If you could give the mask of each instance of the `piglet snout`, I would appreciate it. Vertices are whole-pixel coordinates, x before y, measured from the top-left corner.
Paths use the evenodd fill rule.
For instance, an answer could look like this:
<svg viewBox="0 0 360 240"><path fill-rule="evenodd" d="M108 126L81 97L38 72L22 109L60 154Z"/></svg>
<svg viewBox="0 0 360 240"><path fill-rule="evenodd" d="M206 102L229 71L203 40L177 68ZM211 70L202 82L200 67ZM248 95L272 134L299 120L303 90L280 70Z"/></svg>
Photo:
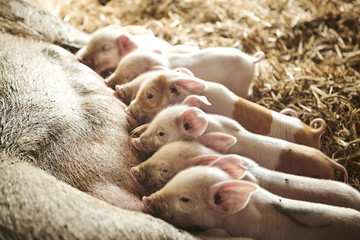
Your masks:
<svg viewBox="0 0 360 240"><path fill-rule="evenodd" d="M134 166L136 167L131 167L130 172L131 170L131 172L135 178L135 179L141 183L142 182L141 179L140 169L139 166Z"/></svg>
<svg viewBox="0 0 360 240"><path fill-rule="evenodd" d="M152 208L151 201L150 197L143 196L142 199L142 201L145 207L145 212L150 214L153 215L153 213L154 213Z"/></svg>
<svg viewBox="0 0 360 240"><path fill-rule="evenodd" d="M140 144L140 142L139 138L132 138L131 143L134 148L140 151L142 151Z"/></svg>
<svg viewBox="0 0 360 240"><path fill-rule="evenodd" d="M120 99L126 99L126 95L123 87L119 85L116 85L115 88L117 94ZM109 80L108 78L106 81L107 85L109 81Z"/></svg>

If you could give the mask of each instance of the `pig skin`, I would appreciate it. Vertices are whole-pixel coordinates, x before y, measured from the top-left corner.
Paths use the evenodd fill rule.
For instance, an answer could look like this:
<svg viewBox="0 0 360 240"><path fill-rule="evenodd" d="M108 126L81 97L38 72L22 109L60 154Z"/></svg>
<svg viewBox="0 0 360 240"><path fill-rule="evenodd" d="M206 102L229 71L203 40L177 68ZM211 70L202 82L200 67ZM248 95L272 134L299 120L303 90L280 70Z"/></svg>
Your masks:
<svg viewBox="0 0 360 240"><path fill-rule="evenodd" d="M360 233L360 212L353 209L288 199L275 195L248 181L236 180L220 169L215 167L196 166L180 172L160 190L147 197L143 197L143 201L150 214L166 220L179 227L187 228L196 226L204 230L221 229L231 237L250 237L260 240L311 239L315 240L322 239L336 240L341 239L357 239Z"/></svg>

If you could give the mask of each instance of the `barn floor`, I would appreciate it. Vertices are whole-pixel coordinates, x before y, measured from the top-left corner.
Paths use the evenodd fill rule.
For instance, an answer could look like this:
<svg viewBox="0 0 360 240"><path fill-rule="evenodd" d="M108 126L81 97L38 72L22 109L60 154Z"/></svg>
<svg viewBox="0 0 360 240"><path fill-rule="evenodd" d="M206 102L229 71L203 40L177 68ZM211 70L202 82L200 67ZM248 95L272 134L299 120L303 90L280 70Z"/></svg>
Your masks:
<svg viewBox="0 0 360 240"><path fill-rule="evenodd" d="M251 1L241 0L175 0L113 0L103 5L94 0L63 0L60 17L78 28L90 33L99 28L112 24L126 25L131 24L143 24L152 19L160 20L164 24L165 39L174 45L190 41L197 43L202 48L213 46L223 46L237 48L247 53L252 54L260 50L266 53L266 60L260 63L257 77L255 81L253 99L256 102L273 110L278 111L287 107L294 109L301 120L308 124L314 119L320 117L327 121L327 131L322 137L322 151L346 167L348 171L351 185L360 190L360 35L360 0L335 0L323 1L301 0L255 0ZM342 181L342 175L336 178Z"/></svg>

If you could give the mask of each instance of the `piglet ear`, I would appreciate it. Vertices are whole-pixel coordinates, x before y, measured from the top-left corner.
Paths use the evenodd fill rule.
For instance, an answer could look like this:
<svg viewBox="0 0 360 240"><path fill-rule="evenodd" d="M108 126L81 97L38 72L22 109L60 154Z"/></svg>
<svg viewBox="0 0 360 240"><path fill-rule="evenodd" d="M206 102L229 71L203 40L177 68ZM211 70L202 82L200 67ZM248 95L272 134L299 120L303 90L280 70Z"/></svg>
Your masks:
<svg viewBox="0 0 360 240"><path fill-rule="evenodd" d="M208 165L210 164L221 157L221 155L218 155L212 154L210 155L201 155L191 158L190 162L191 161L193 165Z"/></svg>
<svg viewBox="0 0 360 240"><path fill-rule="evenodd" d="M181 128L184 132L188 139L194 139L198 137L204 133L206 129L208 124L208 119L207 121L206 115L203 111L195 107L190 107L181 114L179 118L179 124L181 124Z"/></svg>
<svg viewBox="0 0 360 240"><path fill-rule="evenodd" d="M135 51L138 47L136 43L131 39L130 35L126 34L123 34L119 36L117 40L118 46L119 49L123 49L126 52L130 52Z"/></svg>
<svg viewBox="0 0 360 240"><path fill-rule="evenodd" d="M208 133L204 134L198 138L197 137L197 141L203 145L216 151L220 153L226 153L232 145L236 143L237 139L234 136L227 134L219 132L210 132L212 133Z"/></svg>
<svg viewBox="0 0 360 240"><path fill-rule="evenodd" d="M211 105L211 104L205 96L193 95L189 95L191 96L188 96L184 99L183 104L184 104L195 107L200 107L201 105L202 104Z"/></svg>
<svg viewBox="0 0 360 240"><path fill-rule="evenodd" d="M231 154L232 155L227 155L223 157L219 158L211 163L210 166L218 167L219 168L226 172L231 176L236 179L242 179L245 175L246 171L246 167L250 166L249 165L245 158L242 157L237 155Z"/></svg>
<svg viewBox="0 0 360 240"><path fill-rule="evenodd" d="M221 182L212 186L210 190L209 203L214 209L217 212L221 214L228 215L234 214L246 207L249 202L251 195L257 190L257 185L249 182L238 180L230 180L228 181Z"/></svg>
<svg viewBox="0 0 360 240"><path fill-rule="evenodd" d="M181 87L187 91L193 94L199 94L208 87L207 86L204 81L203 82L195 78L194 78L188 77L190 78L186 78L176 79L174 82L174 87L176 88Z"/></svg>

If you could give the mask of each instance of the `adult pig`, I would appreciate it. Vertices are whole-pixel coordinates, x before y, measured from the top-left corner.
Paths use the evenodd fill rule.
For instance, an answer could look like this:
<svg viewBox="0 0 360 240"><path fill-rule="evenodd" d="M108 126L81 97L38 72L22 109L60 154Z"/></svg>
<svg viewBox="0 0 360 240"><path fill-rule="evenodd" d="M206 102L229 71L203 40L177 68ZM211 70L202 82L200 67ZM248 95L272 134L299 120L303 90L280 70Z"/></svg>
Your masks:
<svg viewBox="0 0 360 240"><path fill-rule="evenodd" d="M235 154L223 155L233 143L230 136L229 139L224 138L215 138L214 142L215 149L208 148L196 141L178 141L167 144L162 147L148 159L137 166L132 167L131 170L136 179L146 187L151 192L159 190L177 173L185 169L195 165L207 165L216 166L226 171L235 178L251 181L270 192L280 196L292 199L321 203L337 206L353 208L360 211L360 193L346 184L337 181L318 179L293 175L267 169L260 166L252 160Z"/></svg>
<svg viewBox="0 0 360 240"><path fill-rule="evenodd" d="M170 225L144 214L131 212L126 210L141 211L143 207L140 197L147 192L131 175L129 168L138 162L130 148L124 105L113 96L113 91L108 88L99 80L99 76L89 68L78 62L74 55L59 47L35 40L0 33L0 120L0 239L134 239L146 238L151 239L159 239L163 237L175 239L193 239L189 234L177 230Z"/></svg>
<svg viewBox="0 0 360 240"><path fill-rule="evenodd" d="M250 96L252 92L252 83L255 72L255 64L261 61L265 56L263 52L256 52L254 56L250 56L235 48L215 47L217 48L207 48L196 51L191 51L187 53L158 54L150 51L143 51L130 55L122 62L120 62L113 77L117 83L124 83L124 79L130 79L156 66L160 66L167 67L171 69L182 67L187 68L192 71L195 76L204 80L223 84L236 94L242 97L246 98Z"/></svg>
<svg viewBox="0 0 360 240"><path fill-rule="evenodd" d="M128 112L140 122L149 122L162 109L170 105L181 102L191 94L195 94L205 96L211 104L203 104L200 102L199 107L207 113L220 114L231 118L237 121L247 130L254 133L283 139L288 141L306 145L317 148L320 148L320 136L326 131L326 124L324 120L320 118L314 119L309 126L305 124L299 119L282 114L268 109L260 105L247 100L236 95L222 84L211 82L207 82L184 73L184 71L155 71L151 74L147 74L142 80L142 82L138 81L131 85L130 89L129 86L122 88L125 92L135 92L130 90L135 89L134 85L140 84L136 97L129 106ZM122 96L126 95L120 87L116 90ZM320 126L316 129L312 127L316 123Z"/></svg>
<svg viewBox="0 0 360 240"><path fill-rule="evenodd" d="M316 240L321 239L357 239L360 233L360 212L353 209L288 199L273 194L253 183L247 181L235 180L227 173L216 167L197 166L185 170L179 173L160 190L149 197L143 197L144 203L152 215L157 216L179 227L186 228L197 227L206 230L218 229L217 232L223 236L240 237L251 237L259 240L312 239Z"/></svg>
<svg viewBox="0 0 360 240"><path fill-rule="evenodd" d="M213 140L218 132L229 134L236 138L237 142L231 146L228 152L245 156L251 158L262 166L270 169L298 175L327 179L334 179L334 170L340 170L344 175L344 181L347 182L348 177L346 169L341 165L332 160L319 150L308 146L292 143L284 140L252 133L248 131L237 122L227 117L214 114L207 114L198 108L189 106L184 104L177 104L169 107L161 111L150 123L140 136L132 139L132 144L136 150L147 152L154 152L167 143L180 140L190 140L200 138L202 143L210 147L214 145Z"/></svg>

